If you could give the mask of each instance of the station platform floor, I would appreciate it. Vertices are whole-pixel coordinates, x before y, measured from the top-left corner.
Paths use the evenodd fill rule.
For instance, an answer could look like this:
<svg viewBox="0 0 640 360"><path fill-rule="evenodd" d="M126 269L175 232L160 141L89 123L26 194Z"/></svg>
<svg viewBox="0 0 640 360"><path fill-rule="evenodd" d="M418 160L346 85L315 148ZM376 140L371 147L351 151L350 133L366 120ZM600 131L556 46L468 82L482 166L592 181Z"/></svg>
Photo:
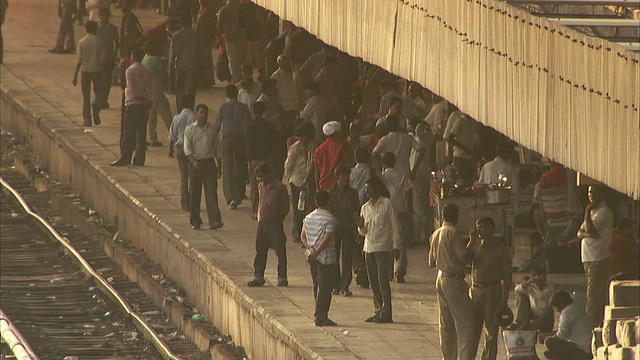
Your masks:
<svg viewBox="0 0 640 360"><path fill-rule="evenodd" d="M394 324L378 324L362 322L374 312L371 291L352 284L353 297L334 296L329 316L340 325L330 328L315 328L313 321L314 304L309 271L302 249L291 241L287 243L289 278L289 287L276 287L276 254L270 251L266 274L267 284L260 288L249 288L245 285L252 277L256 223L252 220L250 207L246 201L235 211L229 210L221 199L220 205L224 224L223 229L194 231L190 228L188 215L179 209L179 179L176 160L168 157L167 130L159 119L157 129L164 147L149 147L145 167L114 168L108 165L119 157L120 111L120 88L112 87L109 100L112 108L102 111L102 125L82 128L82 97L80 88L71 84L77 56L52 54L47 51L54 46L59 24L55 0L11 0L3 29L5 56L1 71L3 87L18 81L38 93L30 107L37 110L39 104L46 103L57 110L55 114L42 111L41 116L55 116L90 160L99 166L159 216L205 256L215 258L211 244L221 245L230 250L238 259L216 264L258 304L274 315L280 322L323 358L394 359L441 359L438 336L438 314L434 281L436 272L428 267L426 246L409 249L409 269L405 284L392 283ZM224 99L224 85L219 82L214 88L198 91L196 103L205 103L215 111ZM557 288L580 290L584 285L584 275L552 274L549 278ZM144 29L157 24L162 18L152 9L135 9ZM527 256L527 233L516 232L515 265ZM279 310L281 303L273 298L284 299L299 310L293 315ZM76 42L85 35L83 27L75 26ZM120 24L120 10L114 9L112 23ZM504 345L500 339L498 358L505 358ZM175 103L174 95L167 95L171 104ZM510 302L511 308L515 310L513 293ZM223 199L221 181L218 195ZM539 345L537 354L542 355L543 348ZM289 225L288 218L285 223L288 235Z"/></svg>

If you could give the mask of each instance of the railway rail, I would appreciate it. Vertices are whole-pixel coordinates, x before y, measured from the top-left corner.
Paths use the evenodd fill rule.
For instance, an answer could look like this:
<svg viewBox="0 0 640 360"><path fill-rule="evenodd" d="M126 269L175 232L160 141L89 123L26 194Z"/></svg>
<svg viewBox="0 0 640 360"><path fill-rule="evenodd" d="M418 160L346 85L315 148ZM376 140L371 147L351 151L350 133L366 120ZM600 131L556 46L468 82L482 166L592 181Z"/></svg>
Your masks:
<svg viewBox="0 0 640 360"><path fill-rule="evenodd" d="M21 356L26 359L62 359L66 357L81 359L207 359L211 356L200 351L171 325L138 287L119 271L117 265L103 253L74 247L39 215L33 212L19 193L37 197L31 184L17 173L3 171L1 180L3 190L0 195L0 306L2 311L0 323L12 339L12 348L27 349ZM64 231L66 237L84 237L77 229L70 227ZM9 176L17 191L4 178ZM48 203L41 201L43 206L39 210L46 209Z"/></svg>

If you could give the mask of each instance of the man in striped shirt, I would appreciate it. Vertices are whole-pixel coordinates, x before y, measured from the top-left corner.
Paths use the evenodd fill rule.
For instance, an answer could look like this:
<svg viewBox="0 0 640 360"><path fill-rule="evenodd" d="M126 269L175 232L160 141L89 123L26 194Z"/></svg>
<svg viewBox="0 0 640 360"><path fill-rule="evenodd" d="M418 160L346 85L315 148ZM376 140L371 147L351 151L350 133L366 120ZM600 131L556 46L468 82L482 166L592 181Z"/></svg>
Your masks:
<svg viewBox="0 0 640 360"><path fill-rule="evenodd" d="M303 227L301 238L303 244L306 249L305 253L309 262L313 285L315 304L315 310L314 317L316 326L333 326L338 325L327 317L332 297L332 291L338 280L339 276L334 239L334 234L337 221L328 209L331 196L327 191L319 191L314 196L317 209L306 216L303 222Z"/></svg>

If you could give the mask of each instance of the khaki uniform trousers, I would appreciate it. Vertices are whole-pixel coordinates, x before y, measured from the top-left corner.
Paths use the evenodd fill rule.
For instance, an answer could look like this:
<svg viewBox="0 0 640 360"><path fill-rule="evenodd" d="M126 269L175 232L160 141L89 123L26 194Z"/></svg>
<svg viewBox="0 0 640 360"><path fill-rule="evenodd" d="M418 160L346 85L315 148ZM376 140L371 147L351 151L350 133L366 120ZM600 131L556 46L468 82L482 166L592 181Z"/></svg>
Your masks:
<svg viewBox="0 0 640 360"><path fill-rule="evenodd" d="M482 360L490 359L495 360L497 356L497 339L499 326L496 320L496 312L501 308L502 288L500 284L495 284L497 285L484 288L476 287L471 287L470 291L470 295L473 306L474 325L474 337L473 344L474 354L476 353L484 325L484 348L482 354Z"/></svg>
<svg viewBox="0 0 640 360"><path fill-rule="evenodd" d="M608 301L608 289L610 274L610 258L608 257L602 260L591 262L584 262L583 265L587 282L587 293L586 312L591 317L595 324L601 324L603 320L604 308Z"/></svg>
<svg viewBox="0 0 640 360"><path fill-rule="evenodd" d="M444 360L471 360L475 358L475 348L473 342L473 336L474 326L471 300L468 295L468 284L462 279L454 279L443 277L440 273L436 279L437 300L439 308L439 332L441 348Z"/></svg>

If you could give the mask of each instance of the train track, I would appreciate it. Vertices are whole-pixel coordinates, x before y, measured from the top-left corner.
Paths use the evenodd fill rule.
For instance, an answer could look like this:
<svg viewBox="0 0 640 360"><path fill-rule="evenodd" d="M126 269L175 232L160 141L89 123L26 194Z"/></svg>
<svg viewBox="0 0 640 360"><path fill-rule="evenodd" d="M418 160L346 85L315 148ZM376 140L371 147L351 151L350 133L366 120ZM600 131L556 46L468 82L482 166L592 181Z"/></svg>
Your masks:
<svg viewBox="0 0 640 360"><path fill-rule="evenodd" d="M5 189L4 178L8 178L23 195L38 197L31 184L15 171L3 171L3 190L0 195L0 308L27 341L26 348L31 348L40 359L62 359L68 356L83 359L207 359L211 356L201 352L172 326L162 314L136 285L128 280L115 263L86 239L84 248L76 249L57 240L61 238L50 225L44 225L24 208L14 195ZM57 229L67 237L79 239L85 237L76 229L70 226ZM47 201L40 200L38 212L46 211ZM73 254L84 256L87 260L77 260Z"/></svg>

